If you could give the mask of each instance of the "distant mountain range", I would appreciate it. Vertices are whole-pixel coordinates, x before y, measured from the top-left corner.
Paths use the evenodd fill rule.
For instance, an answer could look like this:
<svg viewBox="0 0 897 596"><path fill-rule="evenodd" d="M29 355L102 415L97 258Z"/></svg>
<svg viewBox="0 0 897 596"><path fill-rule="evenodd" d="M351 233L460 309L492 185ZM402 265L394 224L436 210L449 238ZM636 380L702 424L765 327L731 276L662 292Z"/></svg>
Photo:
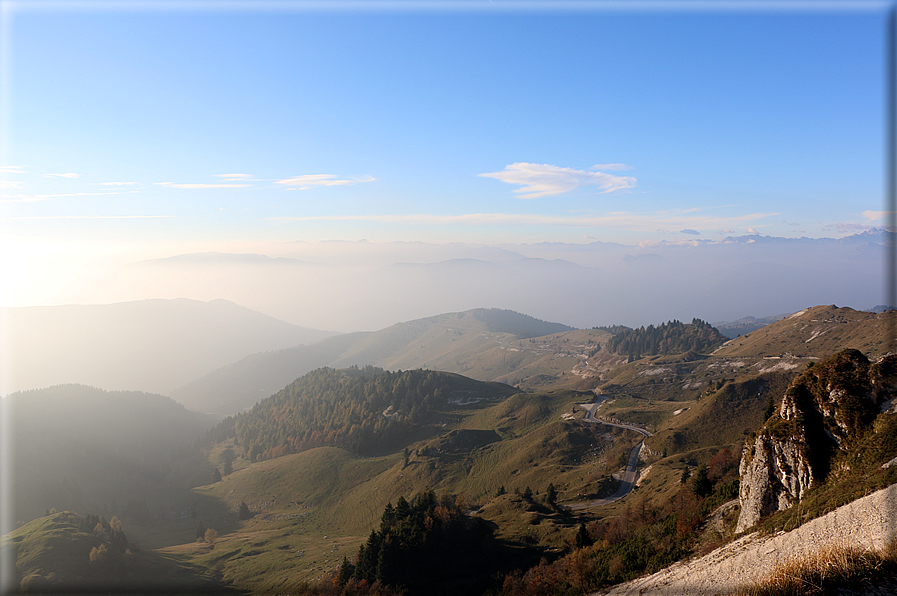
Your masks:
<svg viewBox="0 0 897 596"><path fill-rule="evenodd" d="M148 297L208 300L223 298L300 326L341 331L376 330L401 321L484 307L501 307L582 328L618 324L634 326L675 319L734 320L749 314L792 313L809 304L833 303L859 308L884 302L883 275L886 249L894 243L894 233L877 230L836 239L782 238L758 235L686 240L636 246L611 243L545 243L485 246L460 243L436 244L417 242L333 242L284 244L280 258L256 254L202 253L138 262L110 273L106 278L72 290L81 302L116 302Z"/></svg>

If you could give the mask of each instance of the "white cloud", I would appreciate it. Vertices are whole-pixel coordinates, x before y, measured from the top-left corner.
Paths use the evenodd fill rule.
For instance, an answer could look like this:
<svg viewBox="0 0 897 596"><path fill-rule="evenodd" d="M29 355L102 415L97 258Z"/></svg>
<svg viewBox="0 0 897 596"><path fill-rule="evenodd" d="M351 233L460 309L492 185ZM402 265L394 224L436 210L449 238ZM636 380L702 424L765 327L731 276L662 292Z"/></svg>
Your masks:
<svg viewBox="0 0 897 596"><path fill-rule="evenodd" d="M603 193L634 187L637 179L631 177L617 176L597 171L588 171L565 168L547 164L538 164L519 162L507 165L503 171L479 174L479 176L493 178L511 184L521 185L523 187L514 191L520 198L530 199L561 194L585 186L598 186ZM619 167L623 164L610 164Z"/></svg>
<svg viewBox="0 0 897 596"><path fill-rule="evenodd" d="M123 182L114 181L110 182L94 183L94 184L102 186L123 186L136 185L140 183L136 182Z"/></svg>
<svg viewBox="0 0 897 596"><path fill-rule="evenodd" d="M94 193L83 192L79 193L50 194L34 195L10 195L0 200L0 203L13 203L40 202L56 198L60 198L82 196L102 196L123 194L118 192L102 192ZM132 192L139 192L137 191L129 191Z"/></svg>
<svg viewBox="0 0 897 596"><path fill-rule="evenodd" d="M338 176L329 174L308 174L275 181L276 184L293 187L299 187L300 191L312 188L316 186L330 186L353 185L359 183L375 181L376 179L370 176L352 179L346 178L339 178Z"/></svg>
<svg viewBox="0 0 897 596"><path fill-rule="evenodd" d="M13 188L18 189L22 188L23 183L20 181L16 181L0 180L0 188Z"/></svg>
<svg viewBox="0 0 897 596"><path fill-rule="evenodd" d="M218 174L214 176L225 180L232 181L237 181L241 180L244 181L248 181L255 180L254 176L250 174L236 173L230 174Z"/></svg>
<svg viewBox="0 0 897 596"><path fill-rule="evenodd" d="M867 210L862 212L862 216L866 218L869 221L874 221L884 219L895 212L889 211L877 211Z"/></svg>
<svg viewBox="0 0 897 596"><path fill-rule="evenodd" d="M0 173L5 174L20 174L25 173L25 166L0 166Z"/></svg>
<svg viewBox="0 0 897 596"><path fill-rule="evenodd" d="M72 179L79 178L81 174L75 173L51 173L49 174L44 174L43 177L54 178L65 178Z"/></svg>
<svg viewBox="0 0 897 596"><path fill-rule="evenodd" d="M90 215L76 216L78 215L60 215L58 216L21 216L0 218L0 220L36 220L59 219L147 219L170 218L176 217L171 215L114 215L110 216Z"/></svg>
<svg viewBox="0 0 897 596"><path fill-rule="evenodd" d="M243 188L250 187L250 184L241 184L225 183L217 184L195 183L187 183L183 184L181 183L161 182L155 184L162 186L180 189L208 189L231 188Z"/></svg>

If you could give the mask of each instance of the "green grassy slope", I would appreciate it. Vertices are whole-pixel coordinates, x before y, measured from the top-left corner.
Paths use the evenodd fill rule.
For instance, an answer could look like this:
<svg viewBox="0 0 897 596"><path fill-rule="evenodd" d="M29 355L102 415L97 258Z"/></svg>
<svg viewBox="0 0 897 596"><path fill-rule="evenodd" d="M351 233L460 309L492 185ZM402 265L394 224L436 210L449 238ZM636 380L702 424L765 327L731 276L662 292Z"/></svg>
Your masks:
<svg viewBox="0 0 897 596"><path fill-rule="evenodd" d="M57 593L118 593L135 589L165 593L228 593L208 575L197 573L198 569L181 566L173 560L154 553L137 550L129 550L115 560L91 561L91 550L102 543L96 534L79 529L76 516L69 512L58 512L36 519L2 538L0 549L3 557L15 561L15 575L5 587L13 591L50 594Z"/></svg>
<svg viewBox="0 0 897 596"><path fill-rule="evenodd" d="M564 554L582 521L602 535L639 534L638 524L671 506L692 517L680 536L674 519L671 533L695 549L708 548L726 537L712 524L701 530L699 518L731 496L727 489L700 503L692 493L695 472L702 464L730 484L744 438L761 424L770 398L777 402L792 378L804 371L816 353L797 357L763 354L772 336L764 329L744 337L738 352L694 353L648 357L630 363L599 348L607 331L577 330L522 340L510 335L484 330L473 317L452 315L469 329L456 332L447 314L446 326L428 325L423 330L391 328L393 351L409 359L416 352L461 360L485 374L506 368L521 386L551 384L564 389L515 394L503 399L445 401L385 447L355 452L331 445L255 462L235 438L226 434L203 450L203 472L193 484L167 485L167 502L160 493L145 526L123 519L129 536L157 560L230 587L262 593L289 593L303 582L327 577L345 556L351 558L378 522L385 505L429 489L458 495L492 525L500 539L514 545L522 568ZM645 442L643 478L634 494L606 507L568 514L542 502L549 483L556 487L561 504L585 500L614 487L609 475L622 469L621 460L642 437L630 430L584 423L577 404L592 401L594 387L607 396L596 414L642 424L656 434ZM812 317L828 316L833 330L787 340L809 345L830 334L845 342L861 336L871 318L809 308ZM874 465L860 456L844 463L846 481L859 486L866 472L885 482L893 472L872 472ZM882 422L882 431L863 445L864 452L893 457L893 424ZM233 472L211 485L211 467L221 469L227 452L234 453ZM213 543L195 540L199 522L219 533ZM341 336L333 354L361 344ZM249 520L238 517L241 502L253 512ZM517 495L528 487L536 494L531 501ZM286 417L271 411L270 422L278 425ZM876 326L867 328L874 346L878 343ZM834 494L845 484L822 489ZM466 347L440 352L452 344Z"/></svg>
<svg viewBox="0 0 897 596"><path fill-rule="evenodd" d="M896 348L894 333L897 328L897 310L878 314L831 305L808 308L753 332L731 340L718 349L713 355L721 357L742 357L755 358L774 357L790 354L797 357L810 357L823 358L847 348L858 349L873 360Z"/></svg>
<svg viewBox="0 0 897 596"><path fill-rule="evenodd" d="M482 402L446 408L409 446L409 462L405 465L402 450L376 457L358 457L340 448L324 447L250 464L231 440L224 443L236 452L235 472L217 483L193 489L198 518L170 524L172 533L179 532L181 544L164 548L162 552L192 565L213 570L227 583L260 591L286 589L300 581L316 579L331 571L343 556L351 556L380 518L384 505L431 488L440 493L461 494L474 507L490 502L502 485L509 493L529 487L542 494L551 482L558 488L561 500L575 500L578 494L597 491L609 473L619 468L619 456L638 440L634 433L562 419L562 415L574 412L576 404L588 400L592 395L570 390L535 394L519 394L498 403ZM529 512L526 523L510 530L509 536L525 531L527 545L559 546L568 537L571 521L545 512ZM192 541L197 519L221 534L214 547ZM501 508L484 514L499 521L508 517L509 501ZM245 501L254 515L250 520L238 520L236 510ZM260 581L261 570L269 570Z"/></svg>

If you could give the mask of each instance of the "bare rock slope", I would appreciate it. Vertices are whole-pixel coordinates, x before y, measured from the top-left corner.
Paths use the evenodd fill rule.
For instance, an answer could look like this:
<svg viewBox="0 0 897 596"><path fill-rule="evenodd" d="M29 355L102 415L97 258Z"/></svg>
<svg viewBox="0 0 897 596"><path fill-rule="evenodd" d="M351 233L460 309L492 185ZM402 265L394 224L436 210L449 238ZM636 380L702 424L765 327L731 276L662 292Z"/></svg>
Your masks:
<svg viewBox="0 0 897 596"><path fill-rule="evenodd" d="M756 533L745 536L702 557L688 562L681 562L655 574L616 586L603 594L618 596L665 596L673 594L685 596L706 596L731 593L741 585L767 577L778 566L790 560L810 556L829 547L883 548L892 540L897 540L897 483L846 505L826 515L815 519L790 532L763 537Z"/></svg>

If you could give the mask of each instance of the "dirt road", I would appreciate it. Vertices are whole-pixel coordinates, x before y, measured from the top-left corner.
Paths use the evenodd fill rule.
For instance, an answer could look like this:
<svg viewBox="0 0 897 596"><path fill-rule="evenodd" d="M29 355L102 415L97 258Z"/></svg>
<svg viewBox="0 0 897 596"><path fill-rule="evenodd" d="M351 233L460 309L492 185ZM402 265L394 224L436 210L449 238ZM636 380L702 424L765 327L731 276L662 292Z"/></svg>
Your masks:
<svg viewBox="0 0 897 596"><path fill-rule="evenodd" d="M616 492L611 496L591 501L570 504L569 507L574 510L579 510L596 507L612 503L626 496L632 489L638 477L638 472L637 468L639 457L644 441L641 441L636 445L630 451L625 469L621 479L621 483ZM642 428L624 423L612 423L595 418L594 413L601 404L579 404L587 412L583 418L583 422L602 424L630 429L646 436L651 436L650 432Z"/></svg>

